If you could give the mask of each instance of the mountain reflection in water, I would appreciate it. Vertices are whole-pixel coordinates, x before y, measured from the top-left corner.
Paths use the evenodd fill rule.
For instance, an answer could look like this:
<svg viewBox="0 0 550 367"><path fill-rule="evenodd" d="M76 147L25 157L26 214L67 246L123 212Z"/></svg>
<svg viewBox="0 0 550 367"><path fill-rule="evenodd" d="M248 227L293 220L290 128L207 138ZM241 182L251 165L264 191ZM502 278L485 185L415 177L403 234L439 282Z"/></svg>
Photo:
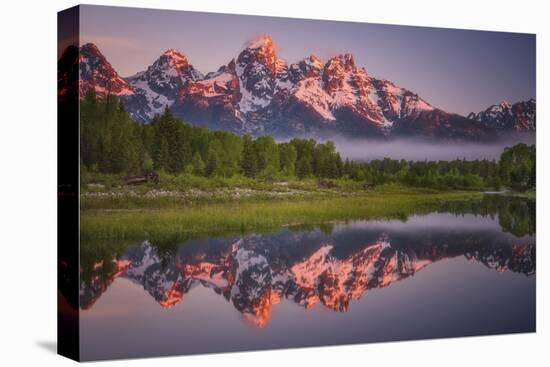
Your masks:
<svg viewBox="0 0 550 367"><path fill-rule="evenodd" d="M511 272L527 276L535 275L535 241L532 235L516 236L502 231L493 219L470 216L456 216L448 214L434 214L410 219L405 223L394 221L355 222L308 229L282 229L272 234L187 240L175 247L174 252L160 252L153 242L147 241L130 247L123 253L112 258L94 262L82 269L80 293L80 306L84 311L93 308L94 304L117 278L125 278L140 286L164 308L172 308L185 301L186 295L195 287L210 288L239 312L245 320L261 328L266 326L276 305L286 299L305 308L320 307L337 312L349 312L351 300L358 300L370 290L387 287L396 282L413 276L422 269L442 260L461 257L499 272Z"/></svg>

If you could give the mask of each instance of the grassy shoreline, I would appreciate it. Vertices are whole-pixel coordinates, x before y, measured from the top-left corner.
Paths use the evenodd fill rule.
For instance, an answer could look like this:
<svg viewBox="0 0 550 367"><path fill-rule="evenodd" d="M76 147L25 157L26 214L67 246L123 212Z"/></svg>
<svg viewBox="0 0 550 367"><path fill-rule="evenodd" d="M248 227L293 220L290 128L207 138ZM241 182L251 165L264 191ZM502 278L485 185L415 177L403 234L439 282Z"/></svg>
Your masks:
<svg viewBox="0 0 550 367"><path fill-rule="evenodd" d="M295 180L291 179L277 182L272 182L242 177L204 179L199 177L191 176L168 176L162 180L162 184L148 184L136 186L127 186L107 184L104 180L104 184L91 184L81 188L81 210L130 209L158 209L186 207L190 205L251 201L302 199L313 199L323 197L347 197L365 193L363 184L350 180L327 180L333 187L320 187L316 179ZM386 191L386 187L392 187L392 192L397 187L407 191L412 190L398 185L386 185L382 191ZM421 190L425 192L432 192L433 190ZM379 188L372 191L379 192ZM111 175L105 178L112 179Z"/></svg>
<svg viewBox="0 0 550 367"><path fill-rule="evenodd" d="M185 196L175 199L171 196L146 198L138 195L122 196L118 199L110 197L100 198L81 198L81 239L139 239L177 237L203 233L215 234L220 233L242 233L254 231L263 231L284 226L318 224L329 222L363 219L406 219L408 215L436 210L440 204L451 201L477 200L482 197L482 193L467 191L443 191L407 188L399 186L387 186L365 191L355 191L343 192L330 190L302 193L290 197L264 195L226 199L213 197L190 200Z"/></svg>

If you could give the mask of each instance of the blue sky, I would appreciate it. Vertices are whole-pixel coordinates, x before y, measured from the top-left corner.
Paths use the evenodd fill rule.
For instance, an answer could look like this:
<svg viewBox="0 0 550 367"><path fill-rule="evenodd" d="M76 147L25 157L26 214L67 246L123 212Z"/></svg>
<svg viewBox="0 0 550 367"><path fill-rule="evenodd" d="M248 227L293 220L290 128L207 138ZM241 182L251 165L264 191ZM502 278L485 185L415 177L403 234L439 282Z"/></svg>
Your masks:
<svg viewBox="0 0 550 367"><path fill-rule="evenodd" d="M461 30L314 20L216 14L161 10L92 6L83 6L81 14L81 43L94 42L119 73L125 77L145 69L168 48L176 48L183 52L194 66L204 73L214 71L238 55L248 40L262 34L270 34L277 46L277 55L291 64L313 53L324 60L339 53L353 53L357 66L363 66L371 76L392 81L417 93L435 106L451 112L466 114L471 111L478 111L503 100L513 102L535 97L536 35L528 34Z"/></svg>

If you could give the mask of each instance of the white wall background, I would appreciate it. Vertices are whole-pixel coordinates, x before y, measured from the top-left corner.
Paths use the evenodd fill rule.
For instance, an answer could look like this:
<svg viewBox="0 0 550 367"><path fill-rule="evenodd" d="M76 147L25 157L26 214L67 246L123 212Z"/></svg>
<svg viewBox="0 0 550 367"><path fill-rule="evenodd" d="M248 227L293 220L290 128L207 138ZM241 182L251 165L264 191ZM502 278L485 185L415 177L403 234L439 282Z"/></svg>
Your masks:
<svg viewBox="0 0 550 367"><path fill-rule="evenodd" d="M74 1L38 1L8 0L0 3L0 216L0 364L4 366L28 365L33 366L68 365L73 362L55 355L56 320L56 12L78 3ZM143 0L121 1L93 1L98 4L309 18L537 33L538 168L537 329L536 334L374 344L366 345L245 353L109 362L111 366L136 365L176 366L187 365L215 366L354 365L461 366L468 365L534 366L547 363L550 330L549 273L550 261L548 245L550 234L547 218L550 183L546 159L550 159L550 148L545 142L550 136L546 119L549 115L550 29L545 1L527 0L465 0L457 1L399 0L383 1L351 0L311 1L285 0L269 1L247 0L204 0L196 1Z"/></svg>

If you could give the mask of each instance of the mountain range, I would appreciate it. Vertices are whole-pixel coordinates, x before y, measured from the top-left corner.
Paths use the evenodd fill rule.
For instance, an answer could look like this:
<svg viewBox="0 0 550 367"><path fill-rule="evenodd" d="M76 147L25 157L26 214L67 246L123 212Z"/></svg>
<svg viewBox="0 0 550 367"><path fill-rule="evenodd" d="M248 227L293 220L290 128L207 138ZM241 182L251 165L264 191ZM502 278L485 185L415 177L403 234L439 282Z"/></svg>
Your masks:
<svg viewBox="0 0 550 367"><path fill-rule="evenodd" d="M81 98L92 88L100 98L108 94L117 95L134 121L148 123L168 106L175 115L193 124L239 133L247 133L255 136L265 134L281 137L296 136L330 136L336 134L370 137L414 136L455 139L488 139L505 133L518 132L534 132L536 128L536 103L533 99L512 104L505 102L489 107L484 111L463 116L441 110L414 92L401 87L390 81L371 76L364 67L357 66L351 54L338 54L324 62L313 54L291 65L278 57L271 36L265 35L248 42L241 52L216 71L203 74L194 67L182 52L169 48L147 69L129 77L121 77L97 47L89 42L79 48L79 89ZM60 65L71 65L67 61L60 60Z"/></svg>
<svg viewBox="0 0 550 367"><path fill-rule="evenodd" d="M216 238L188 241L173 254L161 255L149 240L130 248L119 256L90 264L82 268L80 292L80 307L85 310L90 308L118 277L126 278L141 287L164 308L171 308L180 303L193 288L199 286L211 289L242 314L244 319L259 327L266 326L274 306L285 298L308 310L318 304L333 312L348 312L352 300L357 300L370 290L383 288L414 275L432 263L462 256L499 272L510 271L530 276L535 274L535 244L531 239L519 240L489 232L440 231L430 230L410 236L376 230L367 233L362 231L335 238L320 231L298 232L284 230L272 235L251 235L240 238Z"/></svg>

